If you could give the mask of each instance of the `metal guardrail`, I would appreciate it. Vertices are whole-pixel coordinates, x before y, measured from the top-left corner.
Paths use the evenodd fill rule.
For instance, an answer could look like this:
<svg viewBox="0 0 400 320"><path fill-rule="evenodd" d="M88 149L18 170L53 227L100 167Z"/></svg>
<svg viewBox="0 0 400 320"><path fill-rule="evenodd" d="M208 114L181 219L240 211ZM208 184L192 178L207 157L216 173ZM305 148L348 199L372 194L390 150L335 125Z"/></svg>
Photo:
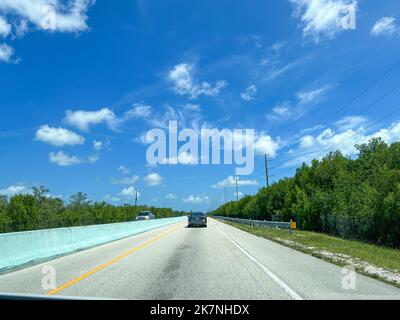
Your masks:
<svg viewBox="0 0 400 320"><path fill-rule="evenodd" d="M290 229L290 222L285 222L265 221L257 220L245 219L233 218L218 216L212 216L215 218L219 219L238 223L248 225L258 226L275 228L286 229Z"/></svg>

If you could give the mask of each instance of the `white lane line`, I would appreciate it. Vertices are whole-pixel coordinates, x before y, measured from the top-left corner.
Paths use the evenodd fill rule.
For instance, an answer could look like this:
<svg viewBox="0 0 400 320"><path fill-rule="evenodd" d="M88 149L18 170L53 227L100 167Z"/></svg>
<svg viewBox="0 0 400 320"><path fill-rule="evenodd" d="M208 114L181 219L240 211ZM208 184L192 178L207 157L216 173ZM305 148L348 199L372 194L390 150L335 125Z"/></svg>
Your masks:
<svg viewBox="0 0 400 320"><path fill-rule="evenodd" d="M254 263L262 270L289 295L292 299L297 300L304 300L298 294L285 283L276 275L253 256L243 248L234 240L230 237L217 226L216 225L216 229L220 232L231 242L244 254Z"/></svg>

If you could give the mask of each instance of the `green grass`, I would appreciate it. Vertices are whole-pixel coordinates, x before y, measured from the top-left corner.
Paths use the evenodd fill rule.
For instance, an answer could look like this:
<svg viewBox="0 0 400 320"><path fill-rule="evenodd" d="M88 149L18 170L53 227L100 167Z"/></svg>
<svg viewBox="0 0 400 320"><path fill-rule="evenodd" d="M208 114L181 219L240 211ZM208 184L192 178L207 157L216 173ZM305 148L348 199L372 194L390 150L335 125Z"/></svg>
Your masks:
<svg viewBox="0 0 400 320"><path fill-rule="evenodd" d="M362 261L374 266L383 268L396 273L400 276L400 250L396 249L379 246L358 241L339 238L320 233L295 230L292 235L288 230L249 226L231 222L221 221L257 236L265 238L311 255L315 256L342 266L348 264L322 255L320 251L324 251L336 254L343 254ZM400 282L396 281L391 281L376 274L372 274L360 266L354 265L357 271L400 287Z"/></svg>

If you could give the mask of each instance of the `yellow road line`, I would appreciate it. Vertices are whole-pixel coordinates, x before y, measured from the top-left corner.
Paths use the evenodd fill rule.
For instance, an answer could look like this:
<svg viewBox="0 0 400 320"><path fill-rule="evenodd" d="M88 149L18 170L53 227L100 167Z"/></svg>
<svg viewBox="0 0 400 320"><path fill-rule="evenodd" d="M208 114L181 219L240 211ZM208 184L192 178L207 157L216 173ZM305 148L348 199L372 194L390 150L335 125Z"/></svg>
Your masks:
<svg viewBox="0 0 400 320"><path fill-rule="evenodd" d="M125 253L124 253L117 257L95 268L76 278L47 293L47 295L54 295L81 281L102 270L115 263L144 248L159 240L177 230L182 224L180 224L173 228L168 231L163 233L149 241Z"/></svg>

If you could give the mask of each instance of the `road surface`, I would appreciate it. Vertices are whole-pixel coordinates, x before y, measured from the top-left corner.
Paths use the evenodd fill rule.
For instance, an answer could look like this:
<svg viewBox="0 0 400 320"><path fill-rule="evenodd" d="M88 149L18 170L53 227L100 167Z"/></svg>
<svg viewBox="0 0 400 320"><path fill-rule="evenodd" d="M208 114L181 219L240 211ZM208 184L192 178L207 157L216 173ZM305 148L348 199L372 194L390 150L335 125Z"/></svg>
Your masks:
<svg viewBox="0 0 400 320"><path fill-rule="evenodd" d="M188 299L195 300L266 299L400 299L400 289L361 275L356 275L355 289L344 289L342 285L344 275L340 267L261 238L257 237L225 224L209 219L209 228L187 229L185 223L179 223L59 258L0 276L0 292L24 294L49 294L55 296L124 299ZM54 285L55 290L51 290L47 287Z"/></svg>

